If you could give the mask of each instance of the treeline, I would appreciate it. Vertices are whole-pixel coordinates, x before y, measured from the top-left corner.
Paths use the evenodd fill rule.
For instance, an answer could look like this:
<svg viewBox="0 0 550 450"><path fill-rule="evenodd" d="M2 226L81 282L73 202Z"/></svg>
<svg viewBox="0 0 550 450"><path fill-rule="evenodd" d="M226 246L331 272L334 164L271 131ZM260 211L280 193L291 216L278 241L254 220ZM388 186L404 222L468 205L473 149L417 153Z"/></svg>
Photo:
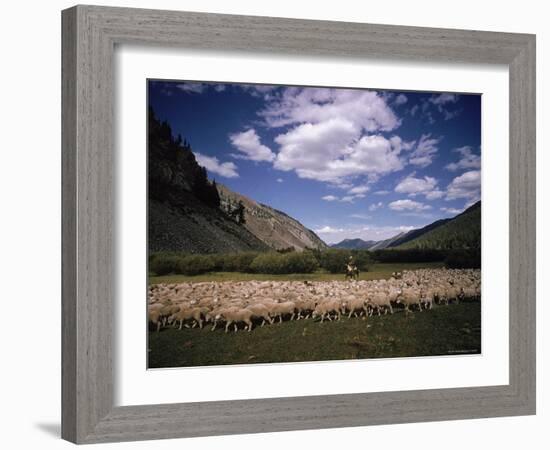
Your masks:
<svg viewBox="0 0 550 450"><path fill-rule="evenodd" d="M156 116L153 109L149 106L148 115L148 194L150 198L162 201L169 200L176 204L178 203L178 194L182 191L190 192L197 198L206 204L213 207L220 207L220 198L215 181L209 182L206 169L198 164L193 153L190 143L179 135L174 136L172 129L167 121L160 121Z"/></svg>
<svg viewBox="0 0 550 450"><path fill-rule="evenodd" d="M179 274L188 275L196 275L212 272L232 272L274 274L311 273L321 270L331 273L344 274L351 255L356 265L361 272L369 271L373 263L405 263L444 262L447 268L481 268L481 254L480 249L468 250L434 250L412 249L407 250L387 249L374 251L337 249L317 250L308 249L302 252L298 252L285 249L281 251L263 252L246 252L222 254L192 254L163 252L151 254L149 258L149 272L155 275Z"/></svg>
<svg viewBox="0 0 550 450"><path fill-rule="evenodd" d="M357 267L362 271L367 271L372 261L370 256L367 252L332 249L324 251L308 250L301 252L286 250L279 252L245 252L229 254L199 254L169 253L165 252L152 254L149 258L149 272L158 275L176 274L195 275L211 272L231 272L277 274L312 273L320 269L333 273L344 273L349 257L353 255Z"/></svg>
<svg viewBox="0 0 550 450"><path fill-rule="evenodd" d="M447 268L481 268L481 248L467 249L450 249L446 250L440 249L424 249L415 248L411 249L384 249L371 252L373 260L382 263L412 263L435 262L444 262Z"/></svg>

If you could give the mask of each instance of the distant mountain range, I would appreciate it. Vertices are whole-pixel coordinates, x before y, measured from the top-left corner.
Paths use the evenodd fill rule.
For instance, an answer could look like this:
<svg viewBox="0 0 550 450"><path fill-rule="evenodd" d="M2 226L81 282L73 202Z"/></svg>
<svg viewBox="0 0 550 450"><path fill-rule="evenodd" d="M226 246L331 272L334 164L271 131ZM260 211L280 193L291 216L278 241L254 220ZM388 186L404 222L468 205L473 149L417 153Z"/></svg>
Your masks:
<svg viewBox="0 0 550 450"><path fill-rule="evenodd" d="M400 233L388 239L380 241L367 241L360 239L346 239L336 244L331 245L332 248L353 249L367 249L372 251L389 248L402 249L420 248L425 249L457 249L480 248L481 244L481 201L479 201L454 218L438 220L422 228Z"/></svg>
<svg viewBox="0 0 550 450"><path fill-rule="evenodd" d="M346 239L336 244L331 245L332 248L349 249L369 249L378 242L371 240L368 241L358 238L354 239Z"/></svg>
<svg viewBox="0 0 550 450"><path fill-rule="evenodd" d="M328 247L315 233L284 213L250 199L208 179L206 170L197 163L190 145L179 137L174 137L168 123L159 121L150 108L148 127L148 246L150 252L167 251L180 251L194 253L214 253L275 250L292 248L300 250L307 248L322 249Z"/></svg>

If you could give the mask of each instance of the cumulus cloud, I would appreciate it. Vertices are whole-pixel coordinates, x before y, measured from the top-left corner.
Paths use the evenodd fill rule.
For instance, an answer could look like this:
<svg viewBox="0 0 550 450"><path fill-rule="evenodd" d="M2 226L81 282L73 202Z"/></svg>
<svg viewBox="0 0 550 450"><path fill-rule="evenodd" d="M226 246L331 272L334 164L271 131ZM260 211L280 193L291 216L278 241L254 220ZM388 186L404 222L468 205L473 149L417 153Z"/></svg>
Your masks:
<svg viewBox="0 0 550 450"><path fill-rule="evenodd" d="M244 91L248 93L254 97L259 97L270 98L269 94L277 89L279 86L270 85L240 84L239 87Z"/></svg>
<svg viewBox="0 0 550 450"><path fill-rule="evenodd" d="M348 193L351 194L364 194L370 190L369 186L365 185L359 185L349 189Z"/></svg>
<svg viewBox="0 0 550 450"><path fill-rule="evenodd" d="M453 150L461 155L459 161L448 164L444 167L448 170L452 171L456 171L462 169L481 169L481 157L473 153L473 148L469 146L465 146Z"/></svg>
<svg viewBox="0 0 550 450"><path fill-rule="evenodd" d="M395 192L407 194L411 197L414 197L418 195L424 195L429 201L443 197L445 193L437 188L438 181L433 177L426 176L422 178L416 178L414 172L399 182L395 188Z"/></svg>
<svg viewBox="0 0 550 450"><path fill-rule="evenodd" d="M278 183L282 183L285 181L281 178L277 178L276 182L277 181Z"/></svg>
<svg viewBox="0 0 550 450"><path fill-rule="evenodd" d="M407 98L404 94L400 94L395 98L394 103L396 105L401 105L407 103L408 99Z"/></svg>
<svg viewBox="0 0 550 450"><path fill-rule="evenodd" d="M478 170L475 170L466 172L459 176L453 179L447 188L446 200L452 200L462 198L468 199L472 202L476 201L480 198L481 192L481 172Z"/></svg>
<svg viewBox="0 0 550 450"><path fill-rule="evenodd" d="M456 215L462 212L460 209L448 207L443 207L439 209L445 212L448 214Z"/></svg>
<svg viewBox="0 0 550 450"><path fill-rule="evenodd" d="M357 194L347 195L340 197L333 195L327 195L322 197L322 201L323 200L331 202L338 201L346 203L354 203L355 200L360 198L364 198L366 194L359 193Z"/></svg>
<svg viewBox="0 0 550 450"><path fill-rule="evenodd" d="M375 195L386 195L390 193L390 191L386 190L379 190L374 192Z"/></svg>
<svg viewBox="0 0 550 450"><path fill-rule="evenodd" d="M360 138L360 129L353 123L338 117L315 124L308 123L300 125L283 134L277 136L274 141L281 145L273 166L278 169L287 171L294 170L300 178L311 179L337 184L344 183L347 178L363 175L382 175L404 168L404 162L400 155L401 151L411 145L395 135L389 139L379 135L366 135Z"/></svg>
<svg viewBox="0 0 550 450"><path fill-rule="evenodd" d="M461 111L460 109L447 109L452 105L458 102L459 98L459 95L450 93L444 93L437 95L432 95L428 101L432 104L436 106L439 112L442 113L445 120L449 120L459 115Z"/></svg>
<svg viewBox="0 0 550 450"><path fill-rule="evenodd" d="M408 199L400 199L402 200L397 200L390 203L389 204L390 209L397 211L401 211L418 212L431 209L431 206L415 201Z"/></svg>
<svg viewBox="0 0 550 450"><path fill-rule="evenodd" d="M415 178L414 173L405 178L399 182L395 188L395 192L401 193L405 193L414 196L420 194L424 194L433 190L437 185L437 180L432 177L426 176L422 178Z"/></svg>
<svg viewBox="0 0 550 450"><path fill-rule="evenodd" d="M383 202L377 202L379 203L374 203L370 205L368 209L372 212L383 207Z"/></svg>
<svg viewBox="0 0 550 450"><path fill-rule="evenodd" d="M184 82L186 83L181 83L176 85L177 88L185 92L192 93L201 94L208 86L208 85L204 83L192 82Z"/></svg>
<svg viewBox="0 0 550 450"><path fill-rule="evenodd" d="M383 97L376 92L372 91L344 89L314 88L303 88L292 87L284 89L281 95L274 101L269 103L259 114L271 128L306 123L320 123L337 117L350 122L362 129L372 132L380 130L389 132L399 126L400 122Z"/></svg>
<svg viewBox="0 0 550 450"><path fill-rule="evenodd" d="M434 190L425 194L425 198L428 200L433 200L441 198L445 195L445 192L441 190L437 189L434 189Z"/></svg>
<svg viewBox="0 0 550 450"><path fill-rule="evenodd" d="M258 162L263 161L271 162L275 159L275 155L271 150L271 149L261 143L259 137L254 129L250 129L245 132L230 134L229 139L231 143L240 153L238 154L232 154L232 156L242 159L250 160Z"/></svg>
<svg viewBox="0 0 550 450"><path fill-rule="evenodd" d="M460 97L456 94L448 93L441 93L443 94L436 95L432 95L432 96L429 100L429 102L437 106L440 111L442 111L442 109L446 104L451 103L456 103Z"/></svg>
<svg viewBox="0 0 550 450"><path fill-rule="evenodd" d="M342 232L345 230L341 228L334 228L330 226L327 225L319 229L313 230L317 233L322 234L328 234Z"/></svg>
<svg viewBox="0 0 550 450"><path fill-rule="evenodd" d="M232 162L225 162L221 163L216 157L212 157L195 152L195 157L199 165L205 167L209 172L228 178L235 178L239 176L237 170L237 166Z"/></svg>
<svg viewBox="0 0 550 450"><path fill-rule="evenodd" d="M414 150L411 154L409 159L409 163L413 165L418 166L422 168L429 166L433 160L436 156L438 149L438 145L441 140L440 138L434 138L429 134L423 134L420 139Z"/></svg>

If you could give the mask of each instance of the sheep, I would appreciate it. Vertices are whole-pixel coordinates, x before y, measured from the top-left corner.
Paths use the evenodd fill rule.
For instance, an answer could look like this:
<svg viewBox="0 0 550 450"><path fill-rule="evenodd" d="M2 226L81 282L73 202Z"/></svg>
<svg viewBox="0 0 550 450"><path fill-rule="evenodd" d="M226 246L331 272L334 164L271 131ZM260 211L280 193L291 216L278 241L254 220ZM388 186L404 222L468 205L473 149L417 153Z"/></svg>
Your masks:
<svg viewBox="0 0 550 450"><path fill-rule="evenodd" d="M351 296L345 299L345 300L342 304L342 312L349 311L348 318L349 320L353 314L356 318L358 310L360 316L362 312L367 312L366 300Z"/></svg>
<svg viewBox="0 0 550 450"><path fill-rule="evenodd" d="M371 294L368 298L368 303L372 308L377 310L379 317L381 314L381 309L384 309L384 313L387 314L387 310L389 309L390 313L393 314L393 309L391 304L390 297L383 291L378 291Z"/></svg>
<svg viewBox="0 0 550 450"><path fill-rule="evenodd" d="M413 288L405 288L402 292L398 299L398 303L403 304L405 308L405 312L408 314L410 311L410 306L417 305L420 311L422 311L421 301L420 294L417 289Z"/></svg>
<svg viewBox="0 0 550 450"><path fill-rule="evenodd" d="M227 309L222 312L218 314L217 318L223 318L226 322L225 332L227 333L230 325L234 323L235 331L237 333L237 322L245 322L245 329L248 329L249 333L252 329L252 318L254 314L251 309L244 308L242 309Z"/></svg>
<svg viewBox="0 0 550 450"><path fill-rule="evenodd" d="M252 318L262 318L262 322L261 326L263 327L265 325L266 321L272 324L274 320L270 317L269 310L266 306L260 303L256 303L258 304L251 304L246 307L246 309L249 309L253 314Z"/></svg>
<svg viewBox="0 0 550 450"><path fill-rule="evenodd" d="M203 329L202 328L202 324L203 322L202 317L208 310L207 308L195 307L189 308L180 308L180 310L173 314L168 318L168 323L179 322L179 329L181 330L183 326L183 322L186 320L193 319L199 324L199 328ZM193 327L196 325L194 323Z"/></svg>
<svg viewBox="0 0 550 450"><path fill-rule="evenodd" d="M231 307L221 307L214 310L212 310L206 313L206 320L208 321L212 321L214 324L212 328L211 327L211 331L215 331L217 325L220 320L224 320L224 313L233 311L237 311L239 308L233 306Z"/></svg>
<svg viewBox="0 0 550 450"><path fill-rule="evenodd" d="M341 310L341 304L336 300L330 299L322 302L318 304L312 314L312 318L321 317L321 324L326 316L329 321L333 321L332 320L329 314L334 312L337 316L337 320L340 320Z"/></svg>
<svg viewBox="0 0 550 450"><path fill-rule="evenodd" d="M285 301L287 302L277 303L266 305L269 309L270 316L279 317L279 323L282 323L284 315L291 315L290 320L293 320L295 316L296 304L290 301Z"/></svg>
<svg viewBox="0 0 550 450"><path fill-rule="evenodd" d="M160 318L161 318L159 309L154 309L149 311L149 320L152 324L156 326L156 331L159 332L161 327L161 322Z"/></svg>

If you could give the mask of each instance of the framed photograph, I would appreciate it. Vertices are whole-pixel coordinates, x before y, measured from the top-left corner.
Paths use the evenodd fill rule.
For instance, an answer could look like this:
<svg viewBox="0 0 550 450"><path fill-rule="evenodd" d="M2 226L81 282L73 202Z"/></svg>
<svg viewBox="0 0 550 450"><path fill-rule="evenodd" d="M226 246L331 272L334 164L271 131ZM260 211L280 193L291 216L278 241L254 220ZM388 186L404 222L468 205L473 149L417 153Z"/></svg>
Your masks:
<svg viewBox="0 0 550 450"><path fill-rule="evenodd" d="M86 6L63 10L63 344L62 436L77 443L169 438L535 414L535 39L533 35Z"/></svg>

